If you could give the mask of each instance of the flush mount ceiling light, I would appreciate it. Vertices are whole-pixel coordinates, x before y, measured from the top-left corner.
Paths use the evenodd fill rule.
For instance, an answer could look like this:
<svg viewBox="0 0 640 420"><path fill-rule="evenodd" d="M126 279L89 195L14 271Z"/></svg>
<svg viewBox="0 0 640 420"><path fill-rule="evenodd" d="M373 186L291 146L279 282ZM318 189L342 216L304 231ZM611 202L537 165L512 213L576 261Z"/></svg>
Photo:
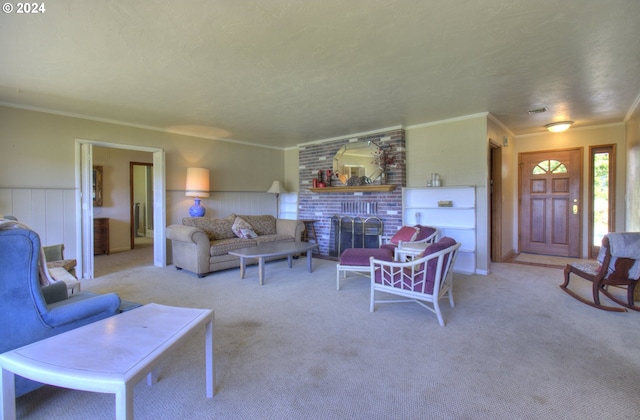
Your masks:
<svg viewBox="0 0 640 420"><path fill-rule="evenodd" d="M564 121L560 122L556 122L544 125L548 130L548 131L556 133L566 131L573 123L573 121Z"/></svg>

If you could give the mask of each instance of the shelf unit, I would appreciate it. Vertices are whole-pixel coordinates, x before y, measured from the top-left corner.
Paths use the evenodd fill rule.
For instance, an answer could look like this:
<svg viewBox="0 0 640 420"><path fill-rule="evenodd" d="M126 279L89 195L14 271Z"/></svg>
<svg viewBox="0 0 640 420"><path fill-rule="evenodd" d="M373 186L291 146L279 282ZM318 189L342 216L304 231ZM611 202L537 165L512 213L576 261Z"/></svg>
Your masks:
<svg viewBox="0 0 640 420"><path fill-rule="evenodd" d="M298 192L292 192L290 193L281 193L279 197L279 213L278 218L285 219L290 219L294 220L298 219Z"/></svg>
<svg viewBox="0 0 640 420"><path fill-rule="evenodd" d="M449 236L462 244L455 263L454 271L469 274L475 273L476 269L476 194L474 186L457 186L453 187L436 187L402 188L402 209L403 225L414 225L418 224L440 228L440 236ZM438 201L452 201L452 206L439 206Z"/></svg>

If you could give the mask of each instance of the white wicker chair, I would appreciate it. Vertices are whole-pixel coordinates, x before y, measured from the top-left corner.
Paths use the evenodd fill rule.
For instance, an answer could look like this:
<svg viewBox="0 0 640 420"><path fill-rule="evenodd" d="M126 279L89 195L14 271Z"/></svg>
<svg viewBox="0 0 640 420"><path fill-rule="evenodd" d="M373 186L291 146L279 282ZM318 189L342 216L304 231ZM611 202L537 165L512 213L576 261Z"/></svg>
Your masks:
<svg viewBox="0 0 640 420"><path fill-rule="evenodd" d="M449 237L445 237L426 248L423 256L408 262L390 262L370 258L371 295L370 302L370 312L374 311L376 303L415 302L436 314L440 325L444 327L444 322L439 305L439 300L447 296L451 307L455 307L452 291L453 274L452 269L461 244ZM382 292L403 297L405 299L386 299L376 300L375 292Z"/></svg>

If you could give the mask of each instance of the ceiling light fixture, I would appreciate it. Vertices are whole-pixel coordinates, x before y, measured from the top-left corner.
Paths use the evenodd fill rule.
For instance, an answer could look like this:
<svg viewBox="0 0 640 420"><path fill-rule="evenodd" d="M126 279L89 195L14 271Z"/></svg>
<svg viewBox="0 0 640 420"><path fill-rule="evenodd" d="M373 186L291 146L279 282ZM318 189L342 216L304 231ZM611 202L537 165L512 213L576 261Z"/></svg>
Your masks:
<svg viewBox="0 0 640 420"><path fill-rule="evenodd" d="M556 133L565 131L575 122L571 121L563 121L561 122L556 122L548 124L545 125L548 131Z"/></svg>

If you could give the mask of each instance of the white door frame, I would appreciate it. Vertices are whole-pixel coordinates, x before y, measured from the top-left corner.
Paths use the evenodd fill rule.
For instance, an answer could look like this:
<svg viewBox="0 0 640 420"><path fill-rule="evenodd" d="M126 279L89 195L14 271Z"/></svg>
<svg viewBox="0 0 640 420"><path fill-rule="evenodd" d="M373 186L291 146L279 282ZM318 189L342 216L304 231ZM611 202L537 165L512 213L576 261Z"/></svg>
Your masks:
<svg viewBox="0 0 640 420"><path fill-rule="evenodd" d="M154 236L154 266L163 267L167 266L165 233L166 217L166 182L165 153L163 149L159 148L119 144L81 139L76 139L75 154L76 218L76 236L78 263L77 273L82 279L93 278L93 226L92 183L84 173L91 174L92 156L92 146L140 151L153 153L153 176ZM87 166L83 168L82 161L86 162Z"/></svg>

